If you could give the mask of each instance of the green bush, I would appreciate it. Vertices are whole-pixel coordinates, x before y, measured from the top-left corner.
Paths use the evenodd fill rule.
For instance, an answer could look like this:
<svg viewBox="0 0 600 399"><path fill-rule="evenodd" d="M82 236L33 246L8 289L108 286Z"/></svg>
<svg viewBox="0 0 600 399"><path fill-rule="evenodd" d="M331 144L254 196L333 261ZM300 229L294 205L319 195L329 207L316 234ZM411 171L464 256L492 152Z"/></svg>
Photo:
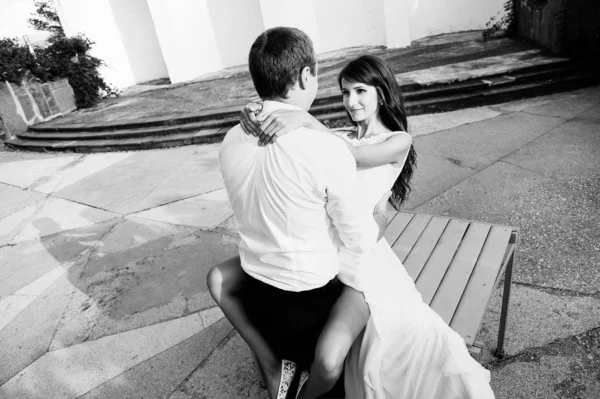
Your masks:
<svg viewBox="0 0 600 399"><path fill-rule="evenodd" d="M19 44L15 39L9 38L0 39L0 81L8 81L20 84L29 71L35 68L35 59L27 47Z"/></svg>
<svg viewBox="0 0 600 399"><path fill-rule="evenodd" d="M88 54L93 43L83 36L66 37L62 36L54 36L50 45L44 48L36 48L32 55L27 46L19 45L15 39L0 39L0 79L20 84L28 73L43 82L51 81L66 78L73 89L75 97L75 101L78 108L88 108L94 106L104 97L117 95L116 91L107 84L99 74L98 69L103 63L101 60Z"/></svg>
<svg viewBox="0 0 600 399"><path fill-rule="evenodd" d="M116 91L103 80L98 71L99 67L103 64L101 60L88 54L93 43L88 39L82 36L56 37L48 47L35 50L35 57L38 62L38 69L32 73L42 81L49 81L61 78L67 78L74 92L77 108L87 108L96 105L102 97L116 95Z"/></svg>

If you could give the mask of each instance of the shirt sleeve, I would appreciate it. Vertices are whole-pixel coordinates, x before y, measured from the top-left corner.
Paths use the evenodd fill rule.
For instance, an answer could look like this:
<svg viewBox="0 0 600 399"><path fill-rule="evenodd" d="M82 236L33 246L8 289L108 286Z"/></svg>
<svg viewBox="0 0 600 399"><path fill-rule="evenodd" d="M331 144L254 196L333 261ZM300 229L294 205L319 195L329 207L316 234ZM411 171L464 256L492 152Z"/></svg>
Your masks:
<svg viewBox="0 0 600 399"><path fill-rule="evenodd" d="M342 245L339 249L340 260L343 266L353 268L359 264L364 254L369 253L377 240L379 232L379 228L371 213L361 208L361 202L358 196L358 185L355 160L349 150L344 145L328 157L331 161L329 167L328 180L326 184L327 202L326 209L329 216L338 233Z"/></svg>

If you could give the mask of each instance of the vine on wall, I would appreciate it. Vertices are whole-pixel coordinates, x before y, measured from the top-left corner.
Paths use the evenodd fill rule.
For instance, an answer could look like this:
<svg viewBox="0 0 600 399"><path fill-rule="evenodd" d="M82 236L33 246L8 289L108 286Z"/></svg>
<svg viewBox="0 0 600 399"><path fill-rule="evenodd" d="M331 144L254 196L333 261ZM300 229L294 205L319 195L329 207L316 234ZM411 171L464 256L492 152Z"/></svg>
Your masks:
<svg viewBox="0 0 600 399"><path fill-rule="evenodd" d="M507 37L508 36L512 36L516 34L517 28L517 5L520 0L506 0L503 6L503 13L498 12L496 16L492 16L486 24L486 29L481 33L484 41L488 40L494 37L497 32L504 30Z"/></svg>

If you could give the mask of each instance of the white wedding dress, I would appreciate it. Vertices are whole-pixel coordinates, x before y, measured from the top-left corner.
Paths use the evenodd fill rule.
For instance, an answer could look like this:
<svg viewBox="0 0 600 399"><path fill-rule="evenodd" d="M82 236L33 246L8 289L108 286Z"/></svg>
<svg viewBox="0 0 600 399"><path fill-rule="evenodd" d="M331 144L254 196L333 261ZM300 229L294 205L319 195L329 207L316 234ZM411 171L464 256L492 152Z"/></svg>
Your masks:
<svg viewBox="0 0 600 399"><path fill-rule="evenodd" d="M363 293L371 314L365 330L355 342L346 360L345 379L346 397L352 399L382 398L397 399L452 399L457 398L486 399L495 398L490 386L490 373L471 357L461 336L455 332L424 302L413 281L385 239L381 239L356 270L341 270L340 276L341 281ZM399 174L403 165L398 164L358 170L359 194L363 200L365 212L372 214L374 208L385 192L389 191ZM408 134L403 132L394 132L376 135L359 140L348 138L348 134L337 132L341 137L355 145L375 144L383 141L394 134Z"/></svg>

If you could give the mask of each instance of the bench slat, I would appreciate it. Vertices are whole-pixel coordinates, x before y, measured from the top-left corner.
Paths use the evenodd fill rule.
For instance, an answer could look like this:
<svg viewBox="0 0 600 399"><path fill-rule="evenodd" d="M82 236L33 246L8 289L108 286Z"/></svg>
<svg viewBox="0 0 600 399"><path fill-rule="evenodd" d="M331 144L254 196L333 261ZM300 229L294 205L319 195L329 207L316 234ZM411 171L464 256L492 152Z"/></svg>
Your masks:
<svg viewBox="0 0 600 399"><path fill-rule="evenodd" d="M468 344L472 344L473 342L489 300L495 287L499 269L503 267L502 262L512 234L512 228L493 226L485 243L474 271L468 283L459 305L450 324L451 327L463 337Z"/></svg>
<svg viewBox="0 0 600 399"><path fill-rule="evenodd" d="M453 316L458 305L478 259L491 227L490 225L484 224L472 223L469 227L465 236L442 282L431 303L431 307L435 311L449 324Z"/></svg>
<svg viewBox="0 0 600 399"><path fill-rule="evenodd" d="M428 224L432 217L431 215L416 214L411 220L398 239L392 248L402 263L404 260L415 244Z"/></svg>
<svg viewBox="0 0 600 399"><path fill-rule="evenodd" d="M414 215L410 213L398 212L392 219L388 224L385 232L384 237L391 247L393 245L409 223Z"/></svg>
<svg viewBox="0 0 600 399"><path fill-rule="evenodd" d="M419 239L410 252L403 263L408 273L414 281L416 281L424 266L443 233L449 221L448 218L433 217L423 232L420 239Z"/></svg>
<svg viewBox="0 0 600 399"><path fill-rule="evenodd" d="M461 242L469 223L464 221L454 219L449 222L440 239L426 263L416 282L417 289L421 292L425 303L430 304Z"/></svg>

